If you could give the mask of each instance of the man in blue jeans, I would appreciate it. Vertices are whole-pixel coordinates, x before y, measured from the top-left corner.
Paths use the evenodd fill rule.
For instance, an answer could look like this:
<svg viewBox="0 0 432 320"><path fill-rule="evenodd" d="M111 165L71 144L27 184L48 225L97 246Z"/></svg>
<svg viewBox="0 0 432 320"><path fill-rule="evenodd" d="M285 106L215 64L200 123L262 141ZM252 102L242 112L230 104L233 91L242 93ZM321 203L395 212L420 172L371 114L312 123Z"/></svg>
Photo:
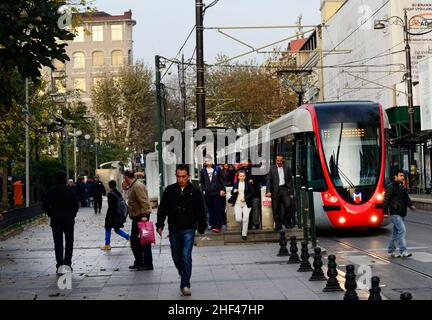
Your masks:
<svg viewBox="0 0 432 320"><path fill-rule="evenodd" d="M190 280L192 272L192 249L194 243L196 228L200 234L204 234L207 224L202 195L189 181L189 167L185 165L178 165L176 171L177 183L171 185L166 188L163 194L157 213L157 231L161 237L166 218L168 217L168 222L169 236L171 248L172 258L181 278L180 291L183 296L191 296L190 284Z"/></svg>
<svg viewBox="0 0 432 320"><path fill-rule="evenodd" d="M393 225L393 232L388 247L388 252L389 256L395 258L401 257L407 258L413 255L407 251L406 236L406 228L404 222L407 212L407 207L414 211L416 210L415 206L412 204L407 191L403 184L405 178L403 170L398 169L392 172L393 181L387 188L383 204L383 214L390 214ZM398 243L400 252L399 254L395 249Z"/></svg>

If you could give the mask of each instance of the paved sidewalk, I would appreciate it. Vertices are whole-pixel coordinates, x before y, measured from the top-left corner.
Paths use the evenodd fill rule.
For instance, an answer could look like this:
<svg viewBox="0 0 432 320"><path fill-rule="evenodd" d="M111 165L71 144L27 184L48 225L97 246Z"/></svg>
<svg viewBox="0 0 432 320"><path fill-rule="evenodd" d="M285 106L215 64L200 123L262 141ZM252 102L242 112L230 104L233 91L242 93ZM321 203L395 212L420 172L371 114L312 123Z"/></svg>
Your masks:
<svg viewBox="0 0 432 320"><path fill-rule="evenodd" d="M341 300L344 293L322 293L325 282L309 282L310 273L297 273L298 265L286 265L287 258L277 257L279 244L256 244L215 247L194 247L193 253L192 296L187 298L181 296L179 292L179 277L171 259L168 239L164 235L162 243L162 251L159 255L159 243L153 247L154 271L130 271L127 267L133 263L133 256L128 243L113 232L111 253L99 250L104 240L104 214L95 216L90 208L84 208L79 211L76 222L73 267L72 290L60 290L57 284L58 278L55 273L55 262L51 232L48 221L28 228L18 235L0 243L0 300L13 299L31 300L36 299L53 300L62 299L107 299L124 300L137 299L170 300L185 299L220 300L252 300L256 299L269 300ZM367 299L368 292L358 291L360 299ZM128 221L125 230L130 231L130 221ZM154 213L151 220L155 219Z"/></svg>

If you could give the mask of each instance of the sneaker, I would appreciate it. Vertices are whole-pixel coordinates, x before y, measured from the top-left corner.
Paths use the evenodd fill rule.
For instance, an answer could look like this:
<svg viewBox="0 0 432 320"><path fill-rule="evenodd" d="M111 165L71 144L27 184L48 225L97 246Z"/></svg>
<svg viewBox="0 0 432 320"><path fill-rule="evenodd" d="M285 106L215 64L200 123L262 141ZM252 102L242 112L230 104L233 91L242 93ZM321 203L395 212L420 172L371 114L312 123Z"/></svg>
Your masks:
<svg viewBox="0 0 432 320"><path fill-rule="evenodd" d="M245 241L247 241L247 236L242 236L242 239Z"/></svg>
<svg viewBox="0 0 432 320"><path fill-rule="evenodd" d="M216 233L219 233L223 231L219 228L213 228L212 231Z"/></svg>
<svg viewBox="0 0 432 320"><path fill-rule="evenodd" d="M403 258L407 258L412 256L412 254L405 250L401 255Z"/></svg>
<svg viewBox="0 0 432 320"><path fill-rule="evenodd" d="M111 250L111 246L109 245L103 245L105 246L101 246L101 250L107 251Z"/></svg>
<svg viewBox="0 0 432 320"><path fill-rule="evenodd" d="M183 296L191 296L191 289L187 287L183 287L185 288L181 288L181 292Z"/></svg>
<svg viewBox="0 0 432 320"><path fill-rule="evenodd" d="M388 253L388 257L391 258L400 258L401 256L398 252L394 252L392 253Z"/></svg>
<svg viewBox="0 0 432 320"><path fill-rule="evenodd" d="M282 230L282 226L276 226L274 229L274 231L281 231Z"/></svg>

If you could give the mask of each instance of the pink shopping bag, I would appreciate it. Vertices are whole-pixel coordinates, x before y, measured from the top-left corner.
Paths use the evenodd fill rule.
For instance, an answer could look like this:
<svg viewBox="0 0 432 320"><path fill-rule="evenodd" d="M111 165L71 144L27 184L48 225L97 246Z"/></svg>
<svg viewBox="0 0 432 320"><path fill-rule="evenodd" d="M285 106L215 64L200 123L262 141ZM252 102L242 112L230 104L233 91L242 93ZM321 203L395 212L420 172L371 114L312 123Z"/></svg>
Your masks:
<svg viewBox="0 0 432 320"><path fill-rule="evenodd" d="M154 245L156 242L155 237L154 226L153 222L149 221L140 221L142 222L138 222L139 236L141 245L145 245L153 243Z"/></svg>

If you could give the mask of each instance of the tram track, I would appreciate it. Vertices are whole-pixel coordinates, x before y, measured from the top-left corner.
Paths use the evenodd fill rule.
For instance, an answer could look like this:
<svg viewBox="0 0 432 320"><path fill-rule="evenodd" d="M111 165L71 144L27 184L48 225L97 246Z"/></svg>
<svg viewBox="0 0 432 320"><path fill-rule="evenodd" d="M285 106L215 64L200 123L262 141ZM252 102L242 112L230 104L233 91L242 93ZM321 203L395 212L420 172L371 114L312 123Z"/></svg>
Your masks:
<svg viewBox="0 0 432 320"><path fill-rule="evenodd" d="M373 258L384 262L393 264L398 266L420 276L429 280L432 280L432 274L427 273L417 270L414 268L410 267L398 262L397 260L393 259L389 259L382 257L375 253L374 252L363 249L344 241L332 238L327 238L327 240L331 240L340 244L344 246L355 250L363 253Z"/></svg>

